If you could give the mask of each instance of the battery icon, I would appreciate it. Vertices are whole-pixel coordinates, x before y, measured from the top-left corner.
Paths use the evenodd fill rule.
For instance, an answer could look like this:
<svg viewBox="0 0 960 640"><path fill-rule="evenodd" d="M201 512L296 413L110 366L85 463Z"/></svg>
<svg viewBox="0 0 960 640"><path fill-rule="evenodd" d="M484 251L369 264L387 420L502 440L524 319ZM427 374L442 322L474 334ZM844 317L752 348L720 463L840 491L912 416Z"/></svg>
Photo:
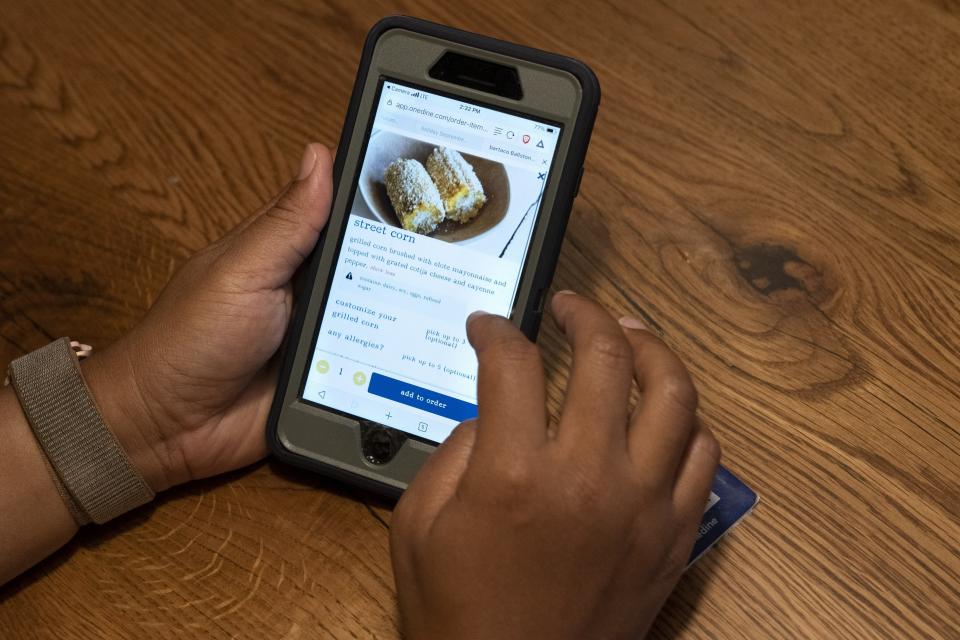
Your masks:
<svg viewBox="0 0 960 640"><path fill-rule="evenodd" d="M553 133L554 129L549 127L545 130L549 133Z"/></svg>

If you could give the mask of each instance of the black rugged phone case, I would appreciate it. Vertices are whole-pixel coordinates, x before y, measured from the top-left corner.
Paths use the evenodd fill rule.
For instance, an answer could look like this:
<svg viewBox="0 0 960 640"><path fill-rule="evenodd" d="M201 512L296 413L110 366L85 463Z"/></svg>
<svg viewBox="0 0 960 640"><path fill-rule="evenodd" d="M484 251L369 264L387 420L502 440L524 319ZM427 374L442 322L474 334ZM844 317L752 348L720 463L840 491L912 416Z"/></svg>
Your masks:
<svg viewBox="0 0 960 640"><path fill-rule="evenodd" d="M575 123L565 165L558 184L554 207L539 255L530 255L528 264L535 267L530 296L526 301L521 318L520 329L532 340L536 340L542 313L543 297L553 277L571 207L582 177L583 163L600 100L600 88L596 77L586 65L574 59L511 43L407 16L390 16L379 21L372 27L365 41L333 168L333 185L340 185L345 153L350 144L361 97L374 49L379 38L389 30L399 28L482 49L566 71L578 79L582 92L581 108ZM278 423L293 364L295 346L304 324L307 304L295 304L294 316L281 349L283 353L278 384L267 423L267 444L274 457L286 463L318 472L337 480L397 499L403 492L398 489L291 452L284 447L278 436ZM309 289L316 277L324 234L320 235L301 283L300 290Z"/></svg>

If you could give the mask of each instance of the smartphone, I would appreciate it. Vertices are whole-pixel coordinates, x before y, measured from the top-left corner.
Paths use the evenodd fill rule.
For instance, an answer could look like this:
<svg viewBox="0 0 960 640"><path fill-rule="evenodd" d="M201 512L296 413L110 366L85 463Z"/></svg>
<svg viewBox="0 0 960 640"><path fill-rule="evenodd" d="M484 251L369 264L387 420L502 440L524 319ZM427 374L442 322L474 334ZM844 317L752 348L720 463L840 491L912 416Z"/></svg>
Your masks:
<svg viewBox="0 0 960 640"><path fill-rule="evenodd" d="M583 163L599 102L599 83L587 66L575 60L408 17L390 17L377 23L367 37L334 165L335 190L329 222L312 255L284 349L279 382L268 423L268 444L277 458L388 495L399 496L437 445L461 422L476 416L477 360L466 338L465 321L471 312L481 310L509 317L534 341L571 207L579 187Z"/></svg>

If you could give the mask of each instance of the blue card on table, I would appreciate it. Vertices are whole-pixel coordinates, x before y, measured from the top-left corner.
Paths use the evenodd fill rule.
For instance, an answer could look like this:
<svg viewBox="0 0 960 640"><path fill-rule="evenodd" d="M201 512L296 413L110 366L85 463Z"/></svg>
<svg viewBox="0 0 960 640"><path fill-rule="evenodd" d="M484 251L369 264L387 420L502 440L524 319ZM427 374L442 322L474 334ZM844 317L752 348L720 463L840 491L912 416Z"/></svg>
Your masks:
<svg viewBox="0 0 960 640"><path fill-rule="evenodd" d="M697 537L689 562L688 567L698 559L714 544L754 508L758 501L758 495L723 466L720 466L714 479L709 498L702 518Z"/></svg>

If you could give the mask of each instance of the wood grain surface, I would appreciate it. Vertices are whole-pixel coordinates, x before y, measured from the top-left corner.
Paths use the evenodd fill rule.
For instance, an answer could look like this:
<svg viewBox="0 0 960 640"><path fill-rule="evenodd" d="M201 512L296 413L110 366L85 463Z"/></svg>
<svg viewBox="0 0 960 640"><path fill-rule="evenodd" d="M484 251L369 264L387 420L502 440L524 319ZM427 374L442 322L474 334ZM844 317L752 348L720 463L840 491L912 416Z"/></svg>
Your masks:
<svg viewBox="0 0 960 640"><path fill-rule="evenodd" d="M482 3L214 0L201 2L1 0L0 13L0 364L63 334L97 345L107 344L142 317L176 266L254 209L291 176L305 141L336 144L365 32L381 16L399 11L578 57L596 69L605 95L554 285L592 294L614 311L644 316L689 363L701 391L703 415L723 442L725 463L762 494L758 510L686 575L650 634L655 638L960 638L960 7L955 0L881 0L608 2L491 0ZM321 479L267 461L254 468L170 491L151 506L104 527L87 527L62 551L0 591L0 635L6 637L109 638L392 638L398 634L388 547L389 505ZM539 340L551 368L550 403L561 400L567 351L549 320Z"/></svg>

